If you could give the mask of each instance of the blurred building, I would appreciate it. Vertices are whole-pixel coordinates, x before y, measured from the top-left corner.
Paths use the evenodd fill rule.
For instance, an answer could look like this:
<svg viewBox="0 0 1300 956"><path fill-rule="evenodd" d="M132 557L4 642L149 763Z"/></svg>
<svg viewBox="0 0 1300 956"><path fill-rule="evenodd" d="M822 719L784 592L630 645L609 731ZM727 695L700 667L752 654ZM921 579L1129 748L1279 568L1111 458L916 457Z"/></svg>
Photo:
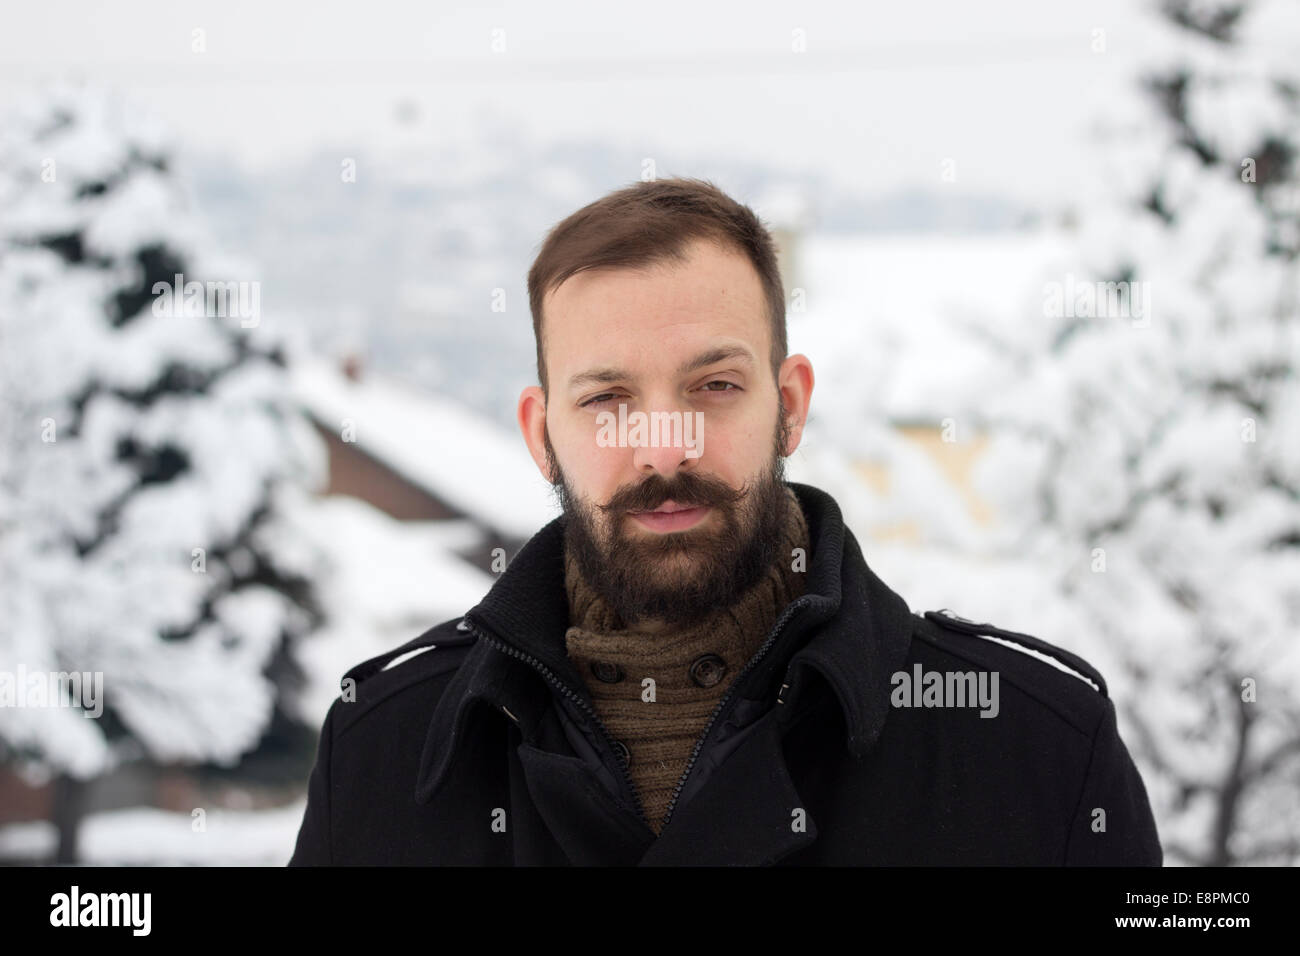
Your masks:
<svg viewBox="0 0 1300 956"><path fill-rule="evenodd" d="M811 201L806 190L796 184L790 183L771 187L761 194L752 207L767 226L776 246L779 268L788 301L797 289L803 288L806 280L801 261L801 241L814 225Z"/></svg>
<svg viewBox="0 0 1300 956"><path fill-rule="evenodd" d="M358 355L352 352L336 362L316 361L300 365L293 374L298 401L327 445L329 477L324 494L356 497L398 521L437 521L455 525L462 533L456 552L475 567L487 569L500 548L510 557L558 511L549 488L517 435L511 435L466 407L430 391L417 390L390 377L369 372Z"/></svg>
<svg viewBox="0 0 1300 956"><path fill-rule="evenodd" d="M865 538L876 542L920 546L977 540L999 516L976 478L989 440L971 412L1010 366L1010 359L1033 331L1025 325L1042 312L1043 284L1066 241L1059 229L1032 229L993 233L868 235L800 233L794 238L802 298L788 303L789 351L806 353L814 364L816 381L806 444L814 466L804 475L811 481L834 473L823 466L840 458L856 481L851 488L835 485L848 498L861 497L865 504L852 515ZM796 222L798 204L788 197L771 205L788 210L782 222Z"/></svg>

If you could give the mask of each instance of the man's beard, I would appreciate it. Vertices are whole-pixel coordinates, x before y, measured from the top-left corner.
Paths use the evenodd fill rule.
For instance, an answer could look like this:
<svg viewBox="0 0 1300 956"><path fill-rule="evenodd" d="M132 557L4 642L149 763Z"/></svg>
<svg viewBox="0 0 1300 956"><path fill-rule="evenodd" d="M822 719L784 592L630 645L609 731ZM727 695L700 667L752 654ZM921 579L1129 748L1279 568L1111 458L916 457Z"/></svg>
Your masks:
<svg viewBox="0 0 1300 956"><path fill-rule="evenodd" d="M564 515L566 543L584 580L616 614L624 628L647 619L661 620L667 627L697 623L716 609L732 606L748 590L759 582L779 558L787 520L783 449L789 432L784 406L780 403L771 459L759 476L737 490L716 478L689 471L678 471L670 482L657 472L638 484L620 488L606 505L590 505L576 496L565 479L545 429L544 442L555 491ZM653 510L669 499L681 505L709 506L712 510L698 525L678 532L627 532L630 511Z"/></svg>

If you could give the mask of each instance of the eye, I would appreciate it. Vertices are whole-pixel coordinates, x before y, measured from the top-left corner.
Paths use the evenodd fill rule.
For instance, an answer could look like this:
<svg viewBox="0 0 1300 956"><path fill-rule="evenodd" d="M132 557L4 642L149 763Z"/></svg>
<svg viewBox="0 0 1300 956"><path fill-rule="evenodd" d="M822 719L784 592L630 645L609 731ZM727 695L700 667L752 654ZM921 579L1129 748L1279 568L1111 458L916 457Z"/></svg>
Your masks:
<svg viewBox="0 0 1300 956"><path fill-rule="evenodd" d="M742 390L739 386L732 382L725 380L714 380L702 387L706 390L716 392L737 391ZM731 387L728 389L709 389L713 385L724 385Z"/></svg>
<svg viewBox="0 0 1300 956"><path fill-rule="evenodd" d="M700 388L703 390L718 393L744 390L734 383L726 380L712 380ZM602 393L578 404L580 408L597 407L616 397L616 393ZM727 386L724 388L711 388L711 386Z"/></svg>

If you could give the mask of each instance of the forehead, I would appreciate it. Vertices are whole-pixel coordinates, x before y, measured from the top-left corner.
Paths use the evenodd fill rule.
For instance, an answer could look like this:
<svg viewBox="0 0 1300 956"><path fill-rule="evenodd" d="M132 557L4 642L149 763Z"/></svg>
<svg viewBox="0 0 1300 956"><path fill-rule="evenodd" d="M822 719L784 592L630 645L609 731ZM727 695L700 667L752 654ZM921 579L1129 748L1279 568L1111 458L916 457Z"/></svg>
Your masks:
<svg viewBox="0 0 1300 956"><path fill-rule="evenodd" d="M544 299L545 343L550 374L564 376L570 369L598 362L654 359L657 354L675 366L681 349L695 348L711 338L745 341L758 359L767 354L770 333L766 300L758 272L743 252L706 240L698 240L686 247L686 261L657 263L646 267L592 269L570 277Z"/></svg>

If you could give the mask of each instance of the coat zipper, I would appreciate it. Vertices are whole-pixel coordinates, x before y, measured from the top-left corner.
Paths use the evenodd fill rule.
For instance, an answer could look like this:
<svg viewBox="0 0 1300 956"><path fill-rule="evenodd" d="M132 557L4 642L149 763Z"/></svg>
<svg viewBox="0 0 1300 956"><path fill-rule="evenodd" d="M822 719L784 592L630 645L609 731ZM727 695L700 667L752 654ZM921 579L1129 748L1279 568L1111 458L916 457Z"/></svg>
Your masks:
<svg viewBox="0 0 1300 956"><path fill-rule="evenodd" d="M661 825L661 830L667 827L673 815L681 792L688 779L714 723L732 696L744 677L766 654L775 642L781 631L793 614L810 603L810 598L802 596L787 606L764 643L733 681L715 709L693 749L684 772L676 785Z"/></svg>
<svg viewBox="0 0 1300 956"><path fill-rule="evenodd" d="M647 827L652 829L641 805L627 765L614 746L614 739L593 708L550 670L546 665L534 657L485 632L466 617L465 621L471 632L497 650L527 663L535 669L551 684L582 709L599 729L619 764L627 791L639 818Z"/></svg>

